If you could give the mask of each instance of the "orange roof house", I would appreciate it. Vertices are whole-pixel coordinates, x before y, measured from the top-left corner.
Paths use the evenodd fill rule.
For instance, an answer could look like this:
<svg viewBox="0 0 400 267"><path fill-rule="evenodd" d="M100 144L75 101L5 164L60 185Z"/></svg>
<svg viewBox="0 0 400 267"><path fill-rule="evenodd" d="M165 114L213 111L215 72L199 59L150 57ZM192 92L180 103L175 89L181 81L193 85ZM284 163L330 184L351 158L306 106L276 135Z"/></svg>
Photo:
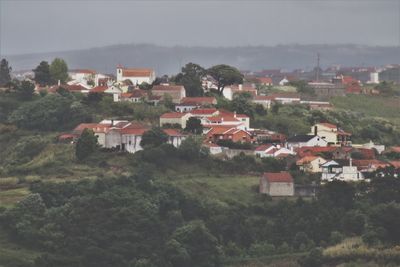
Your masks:
<svg viewBox="0 0 400 267"><path fill-rule="evenodd" d="M134 85L138 85L142 83L145 83L152 84L156 78L154 70L149 68L124 68L123 66L119 65L117 67L117 82L122 82L126 80L130 80Z"/></svg>
<svg viewBox="0 0 400 267"><path fill-rule="evenodd" d="M212 126L212 127L206 134L206 140L209 141L216 143L220 140L229 140L233 142L252 142L253 138L250 133L244 130L238 129L234 127L226 126Z"/></svg>

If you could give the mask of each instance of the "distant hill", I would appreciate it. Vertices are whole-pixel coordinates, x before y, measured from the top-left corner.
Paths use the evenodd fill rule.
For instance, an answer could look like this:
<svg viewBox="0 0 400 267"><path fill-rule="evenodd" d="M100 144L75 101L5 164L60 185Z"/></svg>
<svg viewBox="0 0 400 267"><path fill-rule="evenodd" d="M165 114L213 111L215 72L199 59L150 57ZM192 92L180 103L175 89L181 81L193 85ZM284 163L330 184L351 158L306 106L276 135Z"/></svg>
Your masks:
<svg viewBox="0 0 400 267"><path fill-rule="evenodd" d="M78 68L89 68L106 73L114 73L116 64L120 64L131 67L150 67L155 69L158 75L177 73L181 66L189 62L194 62L206 67L222 63L233 65L242 70L258 70L272 68L292 69L301 68L312 69L316 64L316 52L321 53L321 65L325 67L334 64L339 64L343 66L377 66L394 63L400 63L400 56L399 47L378 47L354 45L281 45L271 47L265 46L231 47L187 47L183 46L169 47L146 44L125 44L79 50L6 56L14 70L29 70L38 65L41 60L51 61L55 57L60 57L65 59L71 69Z"/></svg>

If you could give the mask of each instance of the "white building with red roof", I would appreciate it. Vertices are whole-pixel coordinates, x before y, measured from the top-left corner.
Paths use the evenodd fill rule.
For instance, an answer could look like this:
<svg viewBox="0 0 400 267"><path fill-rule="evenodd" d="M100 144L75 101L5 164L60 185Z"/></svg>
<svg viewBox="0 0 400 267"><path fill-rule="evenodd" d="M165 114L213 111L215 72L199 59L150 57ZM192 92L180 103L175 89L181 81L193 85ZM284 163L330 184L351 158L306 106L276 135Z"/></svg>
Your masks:
<svg viewBox="0 0 400 267"><path fill-rule="evenodd" d="M235 112L231 113L233 112L224 111L220 110L218 115L206 117L202 120L203 126L208 127L216 125L223 125L221 126L227 125L234 126L241 129L246 130L250 128L250 117L244 114L238 114Z"/></svg>
<svg viewBox="0 0 400 267"><path fill-rule="evenodd" d="M294 196L294 181L292 175L288 172L281 172L277 173L267 172L261 176L259 186L259 192L262 194L267 194L271 196Z"/></svg>
<svg viewBox="0 0 400 267"><path fill-rule="evenodd" d="M78 138L84 129L91 129L98 138L98 143L101 147L126 151L130 153L134 153L143 149L140 144L143 134L150 129L150 127L141 123L116 120L104 120L98 123L84 123L80 124L73 130L72 135L75 139ZM181 145L182 141L186 139L187 135L183 134L178 130L174 129L162 129L167 134L168 138L167 143L171 144L178 148Z"/></svg>
<svg viewBox="0 0 400 267"><path fill-rule="evenodd" d="M130 80L131 81L133 85L139 85L143 83L144 82L145 83L152 84L154 81L156 77L155 72L153 69L147 68L126 68L120 65L118 65L116 70L117 72L117 82L121 82L126 80Z"/></svg>

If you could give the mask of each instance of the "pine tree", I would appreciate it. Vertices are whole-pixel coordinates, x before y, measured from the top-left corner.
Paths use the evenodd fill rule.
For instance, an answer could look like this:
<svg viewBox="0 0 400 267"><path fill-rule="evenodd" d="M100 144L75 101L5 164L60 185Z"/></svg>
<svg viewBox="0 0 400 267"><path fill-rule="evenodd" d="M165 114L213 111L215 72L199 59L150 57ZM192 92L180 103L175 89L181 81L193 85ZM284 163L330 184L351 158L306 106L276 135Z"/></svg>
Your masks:
<svg viewBox="0 0 400 267"><path fill-rule="evenodd" d="M9 65L7 60L3 58L0 63L0 86L4 86L8 84L11 80L11 76L10 73L12 69Z"/></svg>

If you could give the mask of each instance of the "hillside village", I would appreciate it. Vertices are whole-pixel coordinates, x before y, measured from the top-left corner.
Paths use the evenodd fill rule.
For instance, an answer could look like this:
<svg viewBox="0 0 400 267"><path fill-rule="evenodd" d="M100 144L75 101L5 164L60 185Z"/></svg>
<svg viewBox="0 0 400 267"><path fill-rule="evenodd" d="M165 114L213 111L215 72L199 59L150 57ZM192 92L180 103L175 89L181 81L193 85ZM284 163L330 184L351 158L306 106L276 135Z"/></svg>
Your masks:
<svg viewBox="0 0 400 267"><path fill-rule="evenodd" d="M212 229L212 252L217 255L212 266L218 266L220 259L225 263L263 259L267 255L285 259L289 254L297 262L304 258L317 258L310 254L321 247L327 250L350 237L374 246L391 238L375 234L379 226L367 227L368 220L376 219L364 209L373 201L389 202L396 199L400 172L400 136L398 116L399 90L394 82L380 81L376 69L372 70L367 81L338 72L329 77L316 72L314 78L293 77L276 70L248 73L227 65L217 65L207 69L190 62L176 76L159 76L152 68L129 68L117 65L114 74L103 74L91 69L67 70L66 64L63 72L53 74L54 63L41 62L31 75L11 75L0 91L0 143L5 148L0 151L0 194L6 201L2 204L5 229L20 240L14 242L24 247L33 235L37 241L30 243L50 251L47 241L62 232L75 229L76 225L61 226L62 218L76 220L96 218L89 222L90 228L101 228L93 232L113 232L97 222L111 220L126 216L133 221L125 225L135 233L134 245L139 235L144 245L149 235L158 242L166 242L159 232L171 232L186 226L173 226L171 230L164 230L163 226L187 220L194 229ZM33 198L41 199L42 195L46 202L45 215L28 215L39 222L23 232L17 210ZM149 220L136 229L137 211L130 213L124 208L106 219L98 208L102 205L113 210L120 204L131 205L128 209L143 208L158 215L139 215ZM136 255L144 255L159 267L166 258L173 266L182 267L161 250L162 257L151 256L153 251L137 251L124 257L143 267ZM82 261L72 250L78 231L66 243L57 237L54 242L60 247L67 247L74 263ZM53 266L64 259L60 249L54 258L47 258L40 253L34 260L35 267L45 262ZM82 208L76 218L59 211L71 207L73 201ZM88 194L95 204L80 205ZM142 203L143 195L152 200L151 208ZM162 226L146 229L150 222L160 221ZM119 246L111 236L105 246ZM125 258L117 261L120 266L127 266ZM216 242L221 245L222 254L216 248ZM95 252L97 258L107 252ZM336 256L324 256L327 262ZM52 216L53 208L61 213ZM133 192L141 196L129 196ZM315 229L324 229L316 234ZM91 240L98 238L95 233Z"/></svg>
<svg viewBox="0 0 400 267"><path fill-rule="evenodd" d="M324 121L314 124L307 135L286 136L268 129L252 128L252 122L248 115L216 108L218 100L213 96L187 97L184 85L169 84L167 76L158 85L150 86L157 79L153 69L144 69L125 68L119 65L116 69L116 80L109 76L97 73L91 70L78 70L70 72L71 80L65 85L58 85L48 88L48 92L56 92L58 88L63 87L70 91L88 94L110 94L115 102L126 101L134 103L147 103L151 105L158 105L160 101L170 100L175 110L162 114L159 118L159 125L168 137L168 143L178 147L188 136L194 134L187 127L189 121L199 122L202 131L197 134L202 136L204 147L208 149L213 156L230 158L241 153L261 158L270 157L284 160L292 164L305 173L320 174L321 181L341 180L346 181L360 181L368 178L368 173L376 172L379 168L399 167L400 161L383 161L376 158L387 151L384 145L376 144L372 141L362 144L352 143L352 133L344 131L340 126ZM72 131L59 136L59 141L75 143L84 129L91 129L97 137L99 145L104 148L135 153L143 149L140 144L143 134L152 127L140 122L104 118L100 122L79 124ZM258 93L255 83L242 84L233 84L226 87L223 92L223 96L230 101L238 94L249 94L253 103L262 105L266 110L270 110L274 104L288 105L303 104L314 110L325 110L333 108L329 102L303 99L299 93L293 92L272 93L267 95ZM338 75L332 78L332 82L308 82L309 86L316 89L316 95L329 96L362 93L360 82L349 76ZM202 81L205 93L217 88L216 81L207 75ZM270 86L274 83L271 77L250 77L260 85ZM367 81L368 84L378 84L377 73L371 71L371 80ZM234 143L249 144L247 149L235 149ZM286 76L278 82L279 86L286 86L289 82ZM284 195L295 195L294 190ZM37 86L36 91L43 90ZM140 89L144 87L152 87L149 89Z"/></svg>
<svg viewBox="0 0 400 267"><path fill-rule="evenodd" d="M155 106L160 103L170 102L171 111L163 114L159 117L159 125L168 137L168 143L178 147L190 135L202 136L203 147L207 148L214 157L231 158L242 153L260 158L269 157L287 161L288 168L292 164L305 173L320 174L321 181L341 180L346 181L358 181L367 179L368 173L375 172L380 168L399 167L400 161L383 161L378 159L379 155L397 147L386 148L381 144L376 144L372 141L362 144L352 143L352 133L344 131L340 126L327 121L316 122L311 128L308 134L290 136L264 128L252 128L251 116L219 108L217 98L211 93L219 88L218 82L210 75L202 75L201 82L204 96L187 96L185 87L170 81L170 77L164 76L157 78L155 71L149 68L127 68L118 64L115 75L109 75L98 73L94 70L85 69L69 71L69 78L66 83L43 87L40 83L36 83L35 92L45 91L49 93L56 93L61 87L69 92L93 95L98 94L110 95L114 102L146 103ZM305 105L311 110L331 110L333 107L329 101L331 97L352 94L380 94L377 89L364 89L370 85L379 84L379 68L361 68L347 69L338 69L316 70L315 79L305 83L300 79L305 77L310 78L310 74L299 72L285 74L278 70L266 70L259 72L242 72L243 82L227 84L222 92L222 96L229 101L242 94L248 96L251 102L260 106L267 111L278 105ZM152 125L143 122L122 120L118 118L103 118L97 123L84 123L77 125L72 131L61 134L58 138L60 142L76 143L84 129L91 129L98 138L98 144L103 148L134 153L143 149L140 144L144 133L150 130ZM297 88L299 84L313 90L313 94L301 94ZM200 132L195 132L187 126L189 122L199 125ZM234 144L247 144L246 149L239 149ZM275 85L281 91L267 91ZM343 76L345 72L350 73L354 76ZM369 71L369 79L364 75ZM385 69L397 67L390 65ZM362 81L356 79L362 77Z"/></svg>

